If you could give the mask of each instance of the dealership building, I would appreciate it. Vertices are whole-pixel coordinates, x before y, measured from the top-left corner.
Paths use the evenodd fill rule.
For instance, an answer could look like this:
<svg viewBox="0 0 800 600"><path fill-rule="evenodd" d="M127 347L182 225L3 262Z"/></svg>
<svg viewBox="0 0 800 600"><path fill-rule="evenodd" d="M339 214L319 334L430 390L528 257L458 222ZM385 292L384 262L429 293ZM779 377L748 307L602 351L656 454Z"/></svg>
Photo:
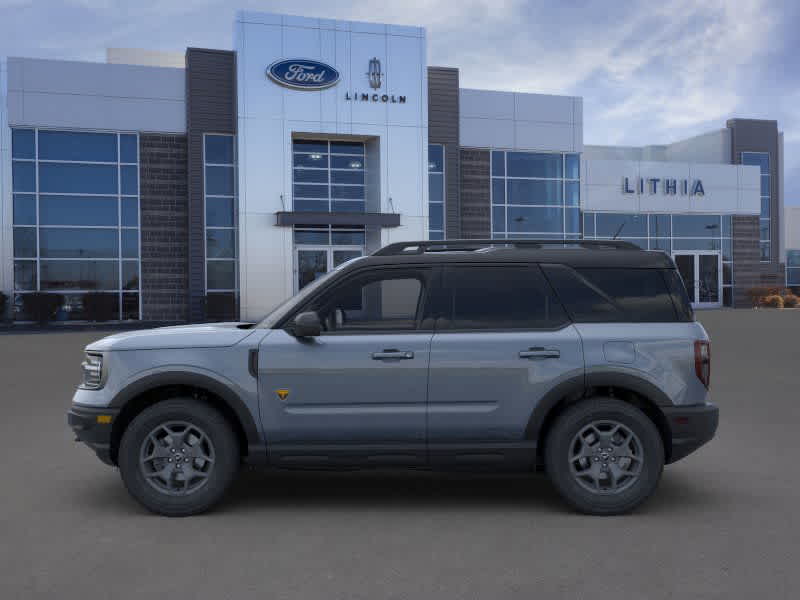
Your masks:
<svg viewBox="0 0 800 600"><path fill-rule="evenodd" d="M583 144L583 98L460 88L458 68L428 66L424 28L242 12L235 19L233 51L190 48L181 54L109 49L105 64L7 57L0 62L0 289L10 297L15 319L26 320L25 295L38 291L61 294L58 320L86 320L85 295L100 292L114 295L115 316L123 320L194 322L209 319L257 319L318 275L352 258L401 240L465 238L621 239L674 256L695 307L750 306L746 290L756 286L784 287L787 274L783 200L783 138L776 121L731 118L723 128L670 144L628 147Z"/></svg>

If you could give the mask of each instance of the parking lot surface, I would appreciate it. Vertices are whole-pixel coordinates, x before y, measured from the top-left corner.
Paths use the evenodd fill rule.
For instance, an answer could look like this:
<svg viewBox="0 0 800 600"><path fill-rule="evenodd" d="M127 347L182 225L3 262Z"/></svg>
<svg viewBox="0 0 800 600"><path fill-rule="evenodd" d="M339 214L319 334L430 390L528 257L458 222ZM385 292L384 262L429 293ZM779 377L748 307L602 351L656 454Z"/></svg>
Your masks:
<svg viewBox="0 0 800 600"><path fill-rule="evenodd" d="M128 496L116 470L102 465L86 447L73 441L64 416L78 380L82 346L104 334L98 331L0 334L0 534L0 598L215 598L321 599L526 598L760 598L765 599L800 598L800 311L702 311L698 316L713 338L712 393L722 412L717 438L694 455L666 469L657 493L639 512L625 517L588 517L568 512L544 476L450 475L420 472L243 472L227 500L211 514L183 520L151 516Z"/></svg>

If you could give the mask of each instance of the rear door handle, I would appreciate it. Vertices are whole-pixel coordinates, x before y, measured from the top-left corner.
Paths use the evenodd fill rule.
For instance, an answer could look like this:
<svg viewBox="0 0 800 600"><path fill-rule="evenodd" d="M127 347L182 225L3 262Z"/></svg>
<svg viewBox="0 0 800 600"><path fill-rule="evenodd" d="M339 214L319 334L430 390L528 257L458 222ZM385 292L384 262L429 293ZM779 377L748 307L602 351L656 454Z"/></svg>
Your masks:
<svg viewBox="0 0 800 600"><path fill-rule="evenodd" d="M372 353L372 359L374 360L399 359L401 360L414 359L414 352L410 351L403 351L392 349L387 349L380 352L376 352Z"/></svg>
<svg viewBox="0 0 800 600"><path fill-rule="evenodd" d="M519 358L528 359L537 359L560 358L560 351L557 349L538 347L534 347L527 350L519 352Z"/></svg>

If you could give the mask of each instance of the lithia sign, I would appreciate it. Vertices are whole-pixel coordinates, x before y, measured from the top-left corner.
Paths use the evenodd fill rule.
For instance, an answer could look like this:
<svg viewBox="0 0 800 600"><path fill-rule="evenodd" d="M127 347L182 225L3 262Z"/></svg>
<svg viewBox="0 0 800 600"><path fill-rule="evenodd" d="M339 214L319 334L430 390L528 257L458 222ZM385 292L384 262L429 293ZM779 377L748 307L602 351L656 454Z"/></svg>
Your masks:
<svg viewBox="0 0 800 600"><path fill-rule="evenodd" d="M340 74L338 70L327 64L319 61L308 59L282 59L271 64L267 69L267 76L274 82L285 87L298 90L321 90L335 86L340 80ZM376 92L382 87L384 75L381 69L381 64L379 58L375 57L369 61L368 70L365 74L372 92L346 91L344 97L346 101L362 102L393 103L406 104L406 96L382 93Z"/></svg>
<svg viewBox="0 0 800 600"><path fill-rule="evenodd" d="M665 195L680 195L703 196L705 194L703 185L700 179L691 180L687 179L661 178L650 177L648 178L635 178L623 177L622 186L622 192L625 194L634 194L641 195L645 194L645 189L650 195L655 194L660 191Z"/></svg>

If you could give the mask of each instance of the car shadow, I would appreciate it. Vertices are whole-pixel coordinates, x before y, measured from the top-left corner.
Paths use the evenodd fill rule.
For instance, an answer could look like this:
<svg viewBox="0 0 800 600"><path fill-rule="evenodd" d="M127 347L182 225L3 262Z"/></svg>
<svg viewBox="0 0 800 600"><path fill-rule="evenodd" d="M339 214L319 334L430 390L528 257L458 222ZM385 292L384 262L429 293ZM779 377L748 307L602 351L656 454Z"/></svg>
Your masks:
<svg viewBox="0 0 800 600"><path fill-rule="evenodd" d="M240 474L224 500L214 511L216 515L289 510L301 508L356 509L380 509L388 511L425 509L446 511L451 509L521 511L536 513L575 514L561 499L544 474L444 473L408 470L379 470L338 472L265 469L245 469ZM708 488L692 474L667 469L654 496L635 513L645 515L680 514L705 510L716 510L729 502L729 496ZM78 490L74 499L83 511L90 511L95 514L124 513L148 514L129 496L118 476L93 478Z"/></svg>

